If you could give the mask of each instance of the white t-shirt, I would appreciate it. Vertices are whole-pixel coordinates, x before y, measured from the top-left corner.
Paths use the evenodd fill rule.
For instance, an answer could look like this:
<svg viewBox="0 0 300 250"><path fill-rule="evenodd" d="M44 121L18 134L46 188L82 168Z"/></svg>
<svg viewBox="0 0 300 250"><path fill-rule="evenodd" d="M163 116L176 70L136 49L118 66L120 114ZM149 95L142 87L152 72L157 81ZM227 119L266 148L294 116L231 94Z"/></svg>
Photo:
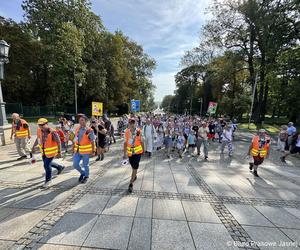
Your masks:
<svg viewBox="0 0 300 250"><path fill-rule="evenodd" d="M208 127L203 128L202 125L200 128L199 126L198 135L201 136L200 139L204 138L202 139L207 140L208 139L207 134L209 131Z"/></svg>
<svg viewBox="0 0 300 250"><path fill-rule="evenodd" d="M228 130L225 129L223 132L222 139L222 141L232 141L232 129Z"/></svg>

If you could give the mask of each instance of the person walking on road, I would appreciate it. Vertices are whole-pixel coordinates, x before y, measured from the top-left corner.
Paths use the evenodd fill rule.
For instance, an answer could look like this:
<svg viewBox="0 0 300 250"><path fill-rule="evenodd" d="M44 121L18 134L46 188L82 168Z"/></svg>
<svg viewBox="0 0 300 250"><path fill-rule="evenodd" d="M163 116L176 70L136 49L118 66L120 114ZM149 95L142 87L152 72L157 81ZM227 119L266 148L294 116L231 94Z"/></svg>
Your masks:
<svg viewBox="0 0 300 250"><path fill-rule="evenodd" d="M147 155L151 158L154 145L154 141L156 138L156 131L153 124L152 123L149 117L146 121L146 123L143 128L143 136L144 140L145 152L149 154Z"/></svg>
<svg viewBox="0 0 300 250"><path fill-rule="evenodd" d="M225 124L225 128L222 134L224 136L222 136L221 153L222 155L224 152L225 147L227 144L228 150L229 157L232 157L233 153L233 147L232 143L233 135L233 131L231 126L227 124L226 126Z"/></svg>
<svg viewBox="0 0 300 250"><path fill-rule="evenodd" d="M45 182L41 188L46 188L51 185L52 173L52 168L57 169L57 174L60 175L64 168L64 166L57 164L53 160L56 156L57 158L61 157L61 142L59 136L56 131L48 126L48 120L44 118L40 118L38 121L37 139L33 145L31 152L34 153L36 146L39 146L43 161L45 172Z"/></svg>
<svg viewBox="0 0 300 250"><path fill-rule="evenodd" d="M124 154L123 158L126 159L128 156L129 162L132 168L132 172L130 182L128 189L128 193L132 193L133 189L133 184L134 182L137 178L137 173L139 166L140 161L143 151L142 142L143 144L142 138L142 134L140 129L136 127L136 123L135 119L130 119L129 122L129 126L126 130L125 133L124 150Z"/></svg>
<svg viewBox="0 0 300 250"><path fill-rule="evenodd" d="M114 134L114 127L112 123L108 118L106 115L103 117L104 125L105 129L107 130L107 134L109 138L109 142L107 143L112 144L112 140L115 144L116 142L116 140Z"/></svg>
<svg viewBox="0 0 300 250"><path fill-rule="evenodd" d="M102 160L104 159L104 155L106 142L106 137L107 131L104 127L104 123L101 121L99 121L97 125L97 119L93 119L91 123L91 128L93 129L96 139L97 152L97 156L96 161Z"/></svg>
<svg viewBox="0 0 300 250"><path fill-rule="evenodd" d="M209 130L207 126L206 122L202 122L202 126L200 127L198 131L196 143L197 149L197 154L200 155L200 150L203 143L203 150L205 158L206 161L208 158L208 138L207 133L208 135Z"/></svg>
<svg viewBox="0 0 300 250"><path fill-rule="evenodd" d="M252 155L254 162L255 163L249 163L249 168L251 172L253 169L253 175L257 177L259 177L257 172L258 168L258 166L262 164L265 158L268 158L269 155L270 139L267 135L265 130L264 129L260 129L258 134L253 137L251 145L249 146L248 155Z"/></svg>
<svg viewBox="0 0 300 250"><path fill-rule="evenodd" d="M286 163L285 159L286 159L287 156L291 154L295 154L300 153L300 135L299 131L298 133L296 132L292 138L291 143L291 145L289 149L289 152L287 152L281 157L280 158L282 162Z"/></svg>
<svg viewBox="0 0 300 250"><path fill-rule="evenodd" d="M31 137L31 134L29 126L26 120L20 118L19 114L13 112L12 117L13 123L12 121L11 140L12 140L14 135L14 140L16 145L17 151L20 157L16 159L18 160L22 160L27 158L26 152L30 153L30 149L28 145L28 141Z"/></svg>
<svg viewBox="0 0 300 250"><path fill-rule="evenodd" d="M79 182L80 183L86 183L89 177L89 162L90 156L93 156L95 151L95 136L92 128L87 127L87 124L88 118L84 115L79 118L79 125L81 125L77 129L75 133L75 141L73 151L73 167L80 173ZM80 165L81 160L82 162L82 168Z"/></svg>
<svg viewBox="0 0 300 250"><path fill-rule="evenodd" d="M277 148L277 150L284 153L286 148L287 148L288 144L287 146L288 135L287 128L289 128L285 125L284 125L280 127L282 128L281 129L278 135Z"/></svg>
<svg viewBox="0 0 300 250"><path fill-rule="evenodd" d="M288 147L289 148L290 148L292 141L294 135L295 135L297 131L295 127L294 126L293 122L289 122L288 125L287 131L288 135L288 141L287 139Z"/></svg>

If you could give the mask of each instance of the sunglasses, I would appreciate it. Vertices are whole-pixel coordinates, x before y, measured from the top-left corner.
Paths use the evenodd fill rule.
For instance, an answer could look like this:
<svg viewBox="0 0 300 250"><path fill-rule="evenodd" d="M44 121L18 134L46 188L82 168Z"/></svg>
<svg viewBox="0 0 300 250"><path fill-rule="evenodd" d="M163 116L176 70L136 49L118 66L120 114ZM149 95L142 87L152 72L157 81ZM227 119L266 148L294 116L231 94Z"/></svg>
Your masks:
<svg viewBox="0 0 300 250"><path fill-rule="evenodd" d="M40 124L37 126L42 127L46 124Z"/></svg>

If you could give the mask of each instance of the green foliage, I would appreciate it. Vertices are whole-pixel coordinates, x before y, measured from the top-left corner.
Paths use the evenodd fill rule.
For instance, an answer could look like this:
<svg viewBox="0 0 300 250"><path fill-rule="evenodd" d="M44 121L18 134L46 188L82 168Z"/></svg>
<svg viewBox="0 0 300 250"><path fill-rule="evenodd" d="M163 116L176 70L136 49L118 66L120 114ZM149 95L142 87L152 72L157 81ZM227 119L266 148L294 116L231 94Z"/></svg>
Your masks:
<svg viewBox="0 0 300 250"><path fill-rule="evenodd" d="M25 22L19 24L10 20L0 19L0 37L11 44L10 57L10 62L6 67L6 77L3 85L5 102L21 102L25 105L44 105L61 104L74 106L74 84L78 84L78 105L83 108L89 106L92 101L102 101L106 110L113 112L117 111L120 107L124 110L125 104L129 103L130 99L141 99L143 112L154 107L153 93L154 87L151 80L152 72L155 68L155 61L144 52L142 47L119 31L113 34L106 30L100 18L91 11L91 4L89 0L70 0L54 1L34 0L24 0L22 6L25 12Z"/></svg>
<svg viewBox="0 0 300 250"><path fill-rule="evenodd" d="M247 96L251 96L257 79L257 84L254 97L254 118L257 123L264 121L266 114L279 117L284 115L295 121L300 118L299 108L300 82L300 56L299 52L300 32L300 2L296 0L271 0L261 1L257 0L237 1L227 0L223 1L215 0L209 9L213 18L206 23L202 29L202 38L198 47L186 52L182 60L182 65L187 69L198 66L205 69L206 75L203 85L198 87L198 94L204 101L204 110L208 101L221 101L224 105L218 111L229 116L239 115L243 112L249 113L250 109ZM177 85L177 93L187 95L186 86L182 88L182 83Z"/></svg>

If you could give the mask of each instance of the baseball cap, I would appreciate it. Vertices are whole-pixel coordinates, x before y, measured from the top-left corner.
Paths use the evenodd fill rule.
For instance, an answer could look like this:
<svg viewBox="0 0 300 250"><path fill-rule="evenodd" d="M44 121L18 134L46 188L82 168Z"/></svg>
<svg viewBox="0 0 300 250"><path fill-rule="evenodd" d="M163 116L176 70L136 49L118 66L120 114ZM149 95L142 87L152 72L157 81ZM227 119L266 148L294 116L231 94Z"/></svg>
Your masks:
<svg viewBox="0 0 300 250"><path fill-rule="evenodd" d="M42 118L38 119L37 125L38 124L39 125L43 125L49 122L48 121L46 118Z"/></svg>

